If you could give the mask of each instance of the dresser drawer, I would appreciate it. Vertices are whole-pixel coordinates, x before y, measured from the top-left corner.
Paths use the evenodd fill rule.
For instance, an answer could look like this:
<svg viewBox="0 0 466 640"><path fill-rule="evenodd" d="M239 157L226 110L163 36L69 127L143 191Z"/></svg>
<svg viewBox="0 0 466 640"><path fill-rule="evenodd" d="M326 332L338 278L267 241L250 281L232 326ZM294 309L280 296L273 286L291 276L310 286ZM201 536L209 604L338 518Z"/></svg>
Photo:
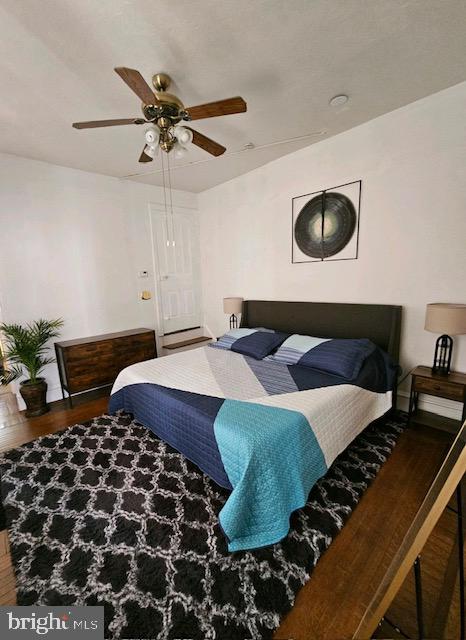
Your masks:
<svg viewBox="0 0 466 640"><path fill-rule="evenodd" d="M129 366L136 363L152 359L154 358L154 349L139 349L119 355L116 359L120 368L120 370Z"/></svg>
<svg viewBox="0 0 466 640"><path fill-rule="evenodd" d="M113 348L116 353L122 351L126 351L129 349L140 349L145 347L153 348L151 349L155 350L155 342L154 333L139 334L134 336L130 338L122 338L116 339L112 341Z"/></svg>
<svg viewBox="0 0 466 640"><path fill-rule="evenodd" d="M462 402L464 398L464 388L461 386L447 381L424 378L416 376L414 386L415 391Z"/></svg>
<svg viewBox="0 0 466 640"><path fill-rule="evenodd" d="M120 358L124 358L133 354L140 353L149 353L149 357L154 357L155 353L155 343L146 342L148 343L120 345L114 350L114 356Z"/></svg>
<svg viewBox="0 0 466 640"><path fill-rule="evenodd" d="M119 370L114 367L110 367L105 372L89 370L90 371L74 375L70 379L68 385L68 391L71 393L76 393L98 387L112 384L118 374Z"/></svg>
<svg viewBox="0 0 466 640"><path fill-rule="evenodd" d="M101 375L99 376L107 377L106 373L110 367L113 369L119 365L112 353L111 354L101 355L95 354L86 359L67 361L67 373L70 379L76 376L80 376L84 374L91 374L95 376Z"/></svg>
<svg viewBox="0 0 466 640"><path fill-rule="evenodd" d="M94 358L99 357L111 357L113 352L112 342L108 341L104 341L100 342L96 342L70 347L64 351L67 363L88 362Z"/></svg>

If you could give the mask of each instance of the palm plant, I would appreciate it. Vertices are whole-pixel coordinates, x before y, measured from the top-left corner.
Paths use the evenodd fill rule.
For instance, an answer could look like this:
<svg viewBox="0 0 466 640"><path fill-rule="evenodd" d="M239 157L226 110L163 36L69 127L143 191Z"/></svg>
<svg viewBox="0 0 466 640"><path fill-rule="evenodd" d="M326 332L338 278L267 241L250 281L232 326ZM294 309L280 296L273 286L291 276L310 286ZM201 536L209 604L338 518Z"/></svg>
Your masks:
<svg viewBox="0 0 466 640"><path fill-rule="evenodd" d="M8 384L15 379L27 373L29 379L24 382L31 385L37 384L41 371L46 365L56 360L46 355L49 349L48 342L59 335L59 330L63 325L63 319L50 320L40 319L24 326L17 324L0 324L0 329L4 337L4 355L8 362L8 370L1 371L0 378L0 384Z"/></svg>

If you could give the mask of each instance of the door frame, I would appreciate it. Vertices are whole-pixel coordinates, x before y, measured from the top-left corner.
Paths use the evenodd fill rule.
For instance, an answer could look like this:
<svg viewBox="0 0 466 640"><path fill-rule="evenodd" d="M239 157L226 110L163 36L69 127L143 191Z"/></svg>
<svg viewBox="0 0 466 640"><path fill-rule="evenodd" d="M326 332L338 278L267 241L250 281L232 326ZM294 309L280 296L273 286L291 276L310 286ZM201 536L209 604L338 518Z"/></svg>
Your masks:
<svg viewBox="0 0 466 640"><path fill-rule="evenodd" d="M160 281L160 274L158 264L156 243L154 241L154 231L153 214L160 214L169 215L164 204L157 202L148 202L148 209L149 223L151 238L150 238L152 253L152 260L154 291L154 302L156 317L156 335L161 338L164 336L163 315L163 303L159 287ZM199 214L198 208L178 205L173 205L173 213L190 213ZM200 286L200 292L201 298L199 301L202 315L202 286Z"/></svg>

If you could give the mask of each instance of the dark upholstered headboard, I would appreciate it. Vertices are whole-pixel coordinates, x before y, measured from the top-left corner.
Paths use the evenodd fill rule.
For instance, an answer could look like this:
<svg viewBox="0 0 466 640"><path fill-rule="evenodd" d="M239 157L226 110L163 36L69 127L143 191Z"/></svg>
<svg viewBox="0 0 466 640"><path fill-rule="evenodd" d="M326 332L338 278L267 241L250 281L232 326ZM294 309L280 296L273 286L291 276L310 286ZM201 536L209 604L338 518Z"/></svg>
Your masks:
<svg viewBox="0 0 466 640"><path fill-rule="evenodd" d="M402 307L393 305L301 302L246 300L243 304L241 327L264 327L281 331L327 338L368 338L391 355L395 362L399 362L399 353Z"/></svg>

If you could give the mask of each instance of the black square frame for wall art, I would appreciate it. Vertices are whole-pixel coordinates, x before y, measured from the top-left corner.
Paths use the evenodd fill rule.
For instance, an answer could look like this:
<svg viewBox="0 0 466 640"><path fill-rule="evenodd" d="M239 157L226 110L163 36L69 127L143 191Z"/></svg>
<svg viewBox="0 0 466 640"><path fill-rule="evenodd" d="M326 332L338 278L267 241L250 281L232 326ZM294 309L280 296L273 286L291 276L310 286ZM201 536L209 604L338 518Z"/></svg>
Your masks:
<svg viewBox="0 0 466 640"><path fill-rule="evenodd" d="M358 180L330 188L292 198L292 263L300 263L358 259L359 228L362 180Z"/></svg>

